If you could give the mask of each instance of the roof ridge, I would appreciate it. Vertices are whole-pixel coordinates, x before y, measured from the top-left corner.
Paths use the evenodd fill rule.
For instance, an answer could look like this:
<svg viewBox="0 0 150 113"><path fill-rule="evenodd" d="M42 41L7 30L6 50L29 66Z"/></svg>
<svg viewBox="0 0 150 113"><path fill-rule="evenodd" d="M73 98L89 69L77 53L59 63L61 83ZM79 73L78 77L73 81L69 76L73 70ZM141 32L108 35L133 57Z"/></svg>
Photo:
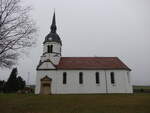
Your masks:
<svg viewBox="0 0 150 113"><path fill-rule="evenodd" d="M60 57L63 58L119 58L117 57L85 57L87 56L83 57L85 56L81 57L80 56L78 57L74 56L76 57Z"/></svg>

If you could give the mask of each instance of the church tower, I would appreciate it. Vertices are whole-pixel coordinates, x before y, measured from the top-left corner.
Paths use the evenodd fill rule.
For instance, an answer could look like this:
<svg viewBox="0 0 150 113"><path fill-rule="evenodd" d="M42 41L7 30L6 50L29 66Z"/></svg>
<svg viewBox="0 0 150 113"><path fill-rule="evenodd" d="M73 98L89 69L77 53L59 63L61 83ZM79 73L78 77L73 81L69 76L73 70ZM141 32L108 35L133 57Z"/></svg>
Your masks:
<svg viewBox="0 0 150 113"><path fill-rule="evenodd" d="M55 13L54 11L52 22L50 29L50 33L46 36L44 41L43 44L44 48L43 49L43 55L41 57L40 62L37 68L38 69L55 69L55 65L58 65L61 57L61 49L62 43L60 38L56 31L57 31L57 29L55 17Z"/></svg>

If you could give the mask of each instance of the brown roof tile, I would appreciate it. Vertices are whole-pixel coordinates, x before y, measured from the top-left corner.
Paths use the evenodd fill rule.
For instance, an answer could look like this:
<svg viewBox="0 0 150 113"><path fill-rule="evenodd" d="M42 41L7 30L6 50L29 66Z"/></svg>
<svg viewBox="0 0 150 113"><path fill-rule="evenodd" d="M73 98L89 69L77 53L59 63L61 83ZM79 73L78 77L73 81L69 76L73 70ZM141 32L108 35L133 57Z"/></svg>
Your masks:
<svg viewBox="0 0 150 113"><path fill-rule="evenodd" d="M130 70L119 58L115 57L61 57L60 62L56 67L58 68L56 69L65 69L69 70L68 69L72 70L87 69L91 70L94 69L92 70L97 69L102 69L106 70L113 69L121 69Z"/></svg>

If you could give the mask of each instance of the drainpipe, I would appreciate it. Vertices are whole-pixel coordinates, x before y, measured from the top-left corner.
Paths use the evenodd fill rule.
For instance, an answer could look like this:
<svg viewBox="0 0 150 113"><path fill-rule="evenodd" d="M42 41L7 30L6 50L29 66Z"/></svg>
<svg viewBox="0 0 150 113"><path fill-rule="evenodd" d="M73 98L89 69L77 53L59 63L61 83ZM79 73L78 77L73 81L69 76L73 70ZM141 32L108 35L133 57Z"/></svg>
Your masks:
<svg viewBox="0 0 150 113"><path fill-rule="evenodd" d="M105 76L106 88L106 93L108 93L107 81L106 70L105 71Z"/></svg>

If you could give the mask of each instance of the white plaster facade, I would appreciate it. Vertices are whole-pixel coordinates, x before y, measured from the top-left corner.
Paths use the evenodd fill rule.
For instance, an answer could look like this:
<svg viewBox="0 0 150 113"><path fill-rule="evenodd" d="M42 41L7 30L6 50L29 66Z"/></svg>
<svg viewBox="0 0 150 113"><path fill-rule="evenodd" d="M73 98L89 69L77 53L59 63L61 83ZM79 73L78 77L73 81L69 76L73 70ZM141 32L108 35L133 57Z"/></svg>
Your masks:
<svg viewBox="0 0 150 113"><path fill-rule="evenodd" d="M41 82L40 84L40 79L44 78L46 75L50 78L52 79L51 89L51 93L54 94L87 94L106 93L133 93L132 88L132 86L129 80L130 79L128 73L128 71L124 70L47 70L43 71L37 71L36 85L35 94L39 94L40 92ZM110 77L110 72L114 72L115 74L115 84L111 84ZM95 76L95 72L99 72L100 74L100 83L98 84L96 84ZM79 84L79 72L83 72L83 84ZM67 72L67 83L65 84L63 84L63 72Z"/></svg>
<svg viewBox="0 0 150 113"><path fill-rule="evenodd" d="M43 62L47 60L53 61L51 62L56 65L59 63L59 62L61 54L61 44L54 42L46 42L44 45L43 51L43 55L41 57L41 62ZM53 47L53 53L48 53L47 51L47 47L52 45ZM46 68L45 66L44 70Z"/></svg>

